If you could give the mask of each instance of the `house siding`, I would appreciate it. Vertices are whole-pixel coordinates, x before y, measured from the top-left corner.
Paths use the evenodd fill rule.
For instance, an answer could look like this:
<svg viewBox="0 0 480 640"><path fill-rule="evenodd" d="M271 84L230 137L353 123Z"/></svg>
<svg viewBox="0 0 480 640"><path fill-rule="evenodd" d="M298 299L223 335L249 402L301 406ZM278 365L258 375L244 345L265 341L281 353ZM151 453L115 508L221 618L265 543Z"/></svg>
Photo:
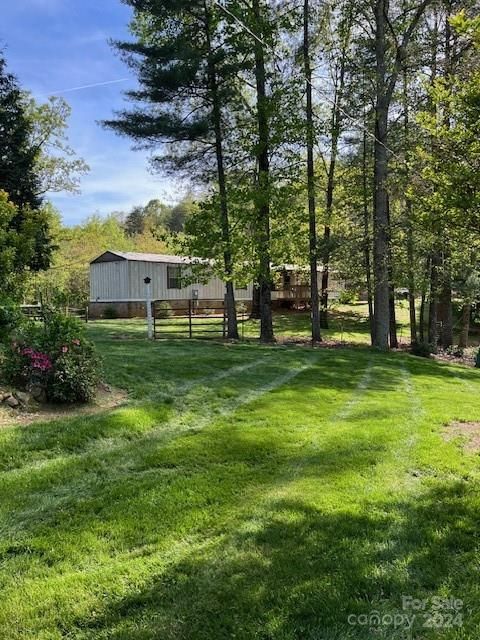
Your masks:
<svg viewBox="0 0 480 640"><path fill-rule="evenodd" d="M93 263L90 268L90 303L101 302L143 302L145 298L145 288L144 279L150 276L152 283L152 300L167 300L171 301L192 299L194 290L198 291L198 300L223 300L225 293L225 284L221 279L214 277L204 284L200 283L191 284L179 289L167 289L167 266L179 266L174 263L160 263L124 260L126 261L117 261ZM236 297L240 300L250 300L252 296L252 284L245 289L236 290ZM188 266L181 267L186 275L188 272Z"/></svg>
<svg viewBox="0 0 480 640"><path fill-rule="evenodd" d="M117 261L113 262L102 262L90 265L90 299L92 302L97 301L129 300L128 273L128 263L125 261Z"/></svg>

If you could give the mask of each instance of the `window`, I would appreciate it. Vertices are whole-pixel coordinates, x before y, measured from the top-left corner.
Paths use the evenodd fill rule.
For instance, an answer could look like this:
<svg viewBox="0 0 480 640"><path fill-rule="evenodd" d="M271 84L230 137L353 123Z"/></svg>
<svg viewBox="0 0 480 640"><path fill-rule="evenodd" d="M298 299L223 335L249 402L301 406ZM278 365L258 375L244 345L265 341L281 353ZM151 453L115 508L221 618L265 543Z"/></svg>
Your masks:
<svg viewBox="0 0 480 640"><path fill-rule="evenodd" d="M181 266L167 266L167 289L182 289L181 278Z"/></svg>

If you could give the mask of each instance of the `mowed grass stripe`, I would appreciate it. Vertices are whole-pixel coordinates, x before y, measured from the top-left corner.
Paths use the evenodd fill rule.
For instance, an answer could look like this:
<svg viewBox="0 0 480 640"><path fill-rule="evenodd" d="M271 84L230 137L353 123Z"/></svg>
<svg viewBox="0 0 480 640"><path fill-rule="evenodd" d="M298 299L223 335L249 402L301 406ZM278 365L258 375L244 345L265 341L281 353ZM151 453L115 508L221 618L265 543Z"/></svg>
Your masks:
<svg viewBox="0 0 480 640"><path fill-rule="evenodd" d="M148 382L149 401L137 402L147 385L140 379L128 423L103 428L108 436L75 443L72 435L55 445L53 432L46 435L66 458L62 469L36 469L32 461L30 474L6 473L12 484L5 493L3 540L0 549L2 601L0 608L0 632L9 638L148 639L168 640L341 638L362 637L362 629L351 630L346 621L349 613L398 610L403 592L419 596L453 590L473 603L475 595L473 532L478 504L467 487L466 473L478 491L473 458L464 459L456 446L435 440L436 451L427 451L422 444L437 436L443 420L462 410L460 387L439 365L399 355L387 356L360 349L312 350L275 348L198 346L197 356L227 358L235 367L270 354L266 362L210 384L197 370L198 382L186 395L165 404L150 399L169 384L185 384L173 344L168 346L162 369L156 370L157 350L151 352L147 371L157 370L156 379ZM160 408L166 412L157 428L181 417L187 429L164 443L150 427L141 432L141 415ZM17 436L12 464L29 455L29 444ZM425 408L420 420L415 419L412 388ZM408 470L420 469L412 487L400 485ZM422 475L430 463L439 474L439 459L449 476ZM475 615L469 616L464 637L474 637ZM480 409L477 397L465 401L466 413ZM438 402L453 390L455 406ZM472 385L479 385L475 372L464 374ZM194 347L179 346L183 359ZM418 444L409 446L409 437L418 433Z"/></svg>
<svg viewBox="0 0 480 640"><path fill-rule="evenodd" d="M283 374L282 379L279 381L284 384L290 378L296 375L304 376L306 372L304 372L301 370L295 370ZM128 570L125 564L129 565L129 560L124 560L120 557L116 556L115 561L116 565L118 561L118 570L121 572ZM226 443L224 439L220 442L217 433L215 436L215 442L216 446L221 445L220 448L225 455L226 449L224 446ZM68 577L69 571L66 576L62 571L62 577L58 586L59 589L71 580ZM77 535L77 544L80 540L80 536L78 536L78 530L75 526L75 520L69 519L69 525L72 529ZM193 484L198 492L201 492L202 485L198 483L198 477L193 478ZM171 451L168 455L168 451L164 451L164 456L168 461L168 465L172 465L172 458ZM84 568L77 577L81 583L85 578L85 570ZM106 561L105 567L108 575L110 572L108 568L110 566L112 561L110 557ZM204 451L211 451L211 447L206 446L204 447L200 445L200 449ZM231 434L227 434L229 444L232 445L232 441ZM42 589L42 599L49 590L48 588L47 588L44 592ZM185 441L185 439L180 439L178 443L181 452L182 440ZM260 397L258 393L255 393L255 400L257 400L257 404ZM96 566L91 570L95 573L100 569ZM212 459L209 460L210 466L210 474L211 472L211 464L216 462ZM75 582L75 570L70 578ZM183 491L182 494L183 495L191 493L191 489L188 491ZM242 492L242 502L245 501L245 494L246 493ZM271 462L271 448L269 445L269 458ZM138 501L136 501L135 510L139 509ZM156 463L161 465L162 460L157 459ZM72 487L66 492L67 495L72 492ZM201 524L201 520L197 518L197 526ZM88 585L91 589L92 583L87 579ZM140 522L137 522L137 527L141 529ZM194 458L197 458L196 462L198 463L198 456L194 455ZM262 490L264 490L265 486L262 482ZM147 544L145 538L142 538L144 543ZM98 576L93 580L98 581L99 577ZM252 499L252 503L253 505L256 499ZM127 558L129 558L131 554L127 553ZM150 459L150 468L153 461ZM279 389L277 393L281 393L281 389ZM49 583L51 579L47 579L47 583ZM38 586L37 582L35 580L35 585ZM185 471L185 467L183 467L182 471ZM66 509L66 504L62 506ZM157 477L156 482L157 483L159 479ZM257 487L254 492L258 491ZM238 476L236 481L238 484ZM166 515L164 511L162 515ZM183 460L184 465L186 460ZM31 587L35 586L32 583ZM318 378L318 371L317 373L317 380ZM260 402L264 401L262 399ZM237 453L235 450L235 454ZM132 564L136 564L135 562ZM58 521L57 526L58 528ZM77 586L78 589L78 583Z"/></svg>

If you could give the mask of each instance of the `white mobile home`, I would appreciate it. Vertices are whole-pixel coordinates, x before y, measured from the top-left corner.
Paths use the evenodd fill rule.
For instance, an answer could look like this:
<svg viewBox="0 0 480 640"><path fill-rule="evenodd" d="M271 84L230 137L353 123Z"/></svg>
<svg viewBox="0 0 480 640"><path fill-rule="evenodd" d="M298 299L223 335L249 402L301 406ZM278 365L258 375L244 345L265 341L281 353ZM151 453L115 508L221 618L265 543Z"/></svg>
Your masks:
<svg viewBox="0 0 480 640"><path fill-rule="evenodd" d="M145 312L145 278L151 278L152 299L168 301L174 309L182 307L189 300L198 300L200 306L210 301L223 301L225 293L225 283L217 277L210 277L207 282L192 282L192 266L202 264L202 260L178 256L112 251L107 251L90 263L90 302L89 309L91 317L103 316L107 308L113 308L119 317L128 317L143 316ZM236 298L239 302L252 300L252 284L247 287L235 290Z"/></svg>

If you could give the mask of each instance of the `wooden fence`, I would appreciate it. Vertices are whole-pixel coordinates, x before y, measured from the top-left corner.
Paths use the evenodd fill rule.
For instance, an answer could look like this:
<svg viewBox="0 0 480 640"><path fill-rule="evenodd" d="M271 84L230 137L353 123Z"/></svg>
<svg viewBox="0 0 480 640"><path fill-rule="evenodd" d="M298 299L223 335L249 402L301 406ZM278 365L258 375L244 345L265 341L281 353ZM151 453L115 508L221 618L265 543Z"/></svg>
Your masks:
<svg viewBox="0 0 480 640"><path fill-rule="evenodd" d="M197 302L193 300L187 300L184 307L175 307L174 312L169 309L167 301L153 301L154 339L169 338L220 338L225 339L227 334L227 319L224 301L220 301L208 307L202 306L197 306ZM241 325L243 338L243 324L246 319L245 312L239 312L238 319Z"/></svg>
<svg viewBox="0 0 480 640"><path fill-rule="evenodd" d="M45 316L42 305L38 304L39 305L22 305L21 308L22 313L30 319L34 321L45 321ZM89 319L88 311L88 307L84 308L72 308L68 307L64 309L67 316L74 317L87 323Z"/></svg>

